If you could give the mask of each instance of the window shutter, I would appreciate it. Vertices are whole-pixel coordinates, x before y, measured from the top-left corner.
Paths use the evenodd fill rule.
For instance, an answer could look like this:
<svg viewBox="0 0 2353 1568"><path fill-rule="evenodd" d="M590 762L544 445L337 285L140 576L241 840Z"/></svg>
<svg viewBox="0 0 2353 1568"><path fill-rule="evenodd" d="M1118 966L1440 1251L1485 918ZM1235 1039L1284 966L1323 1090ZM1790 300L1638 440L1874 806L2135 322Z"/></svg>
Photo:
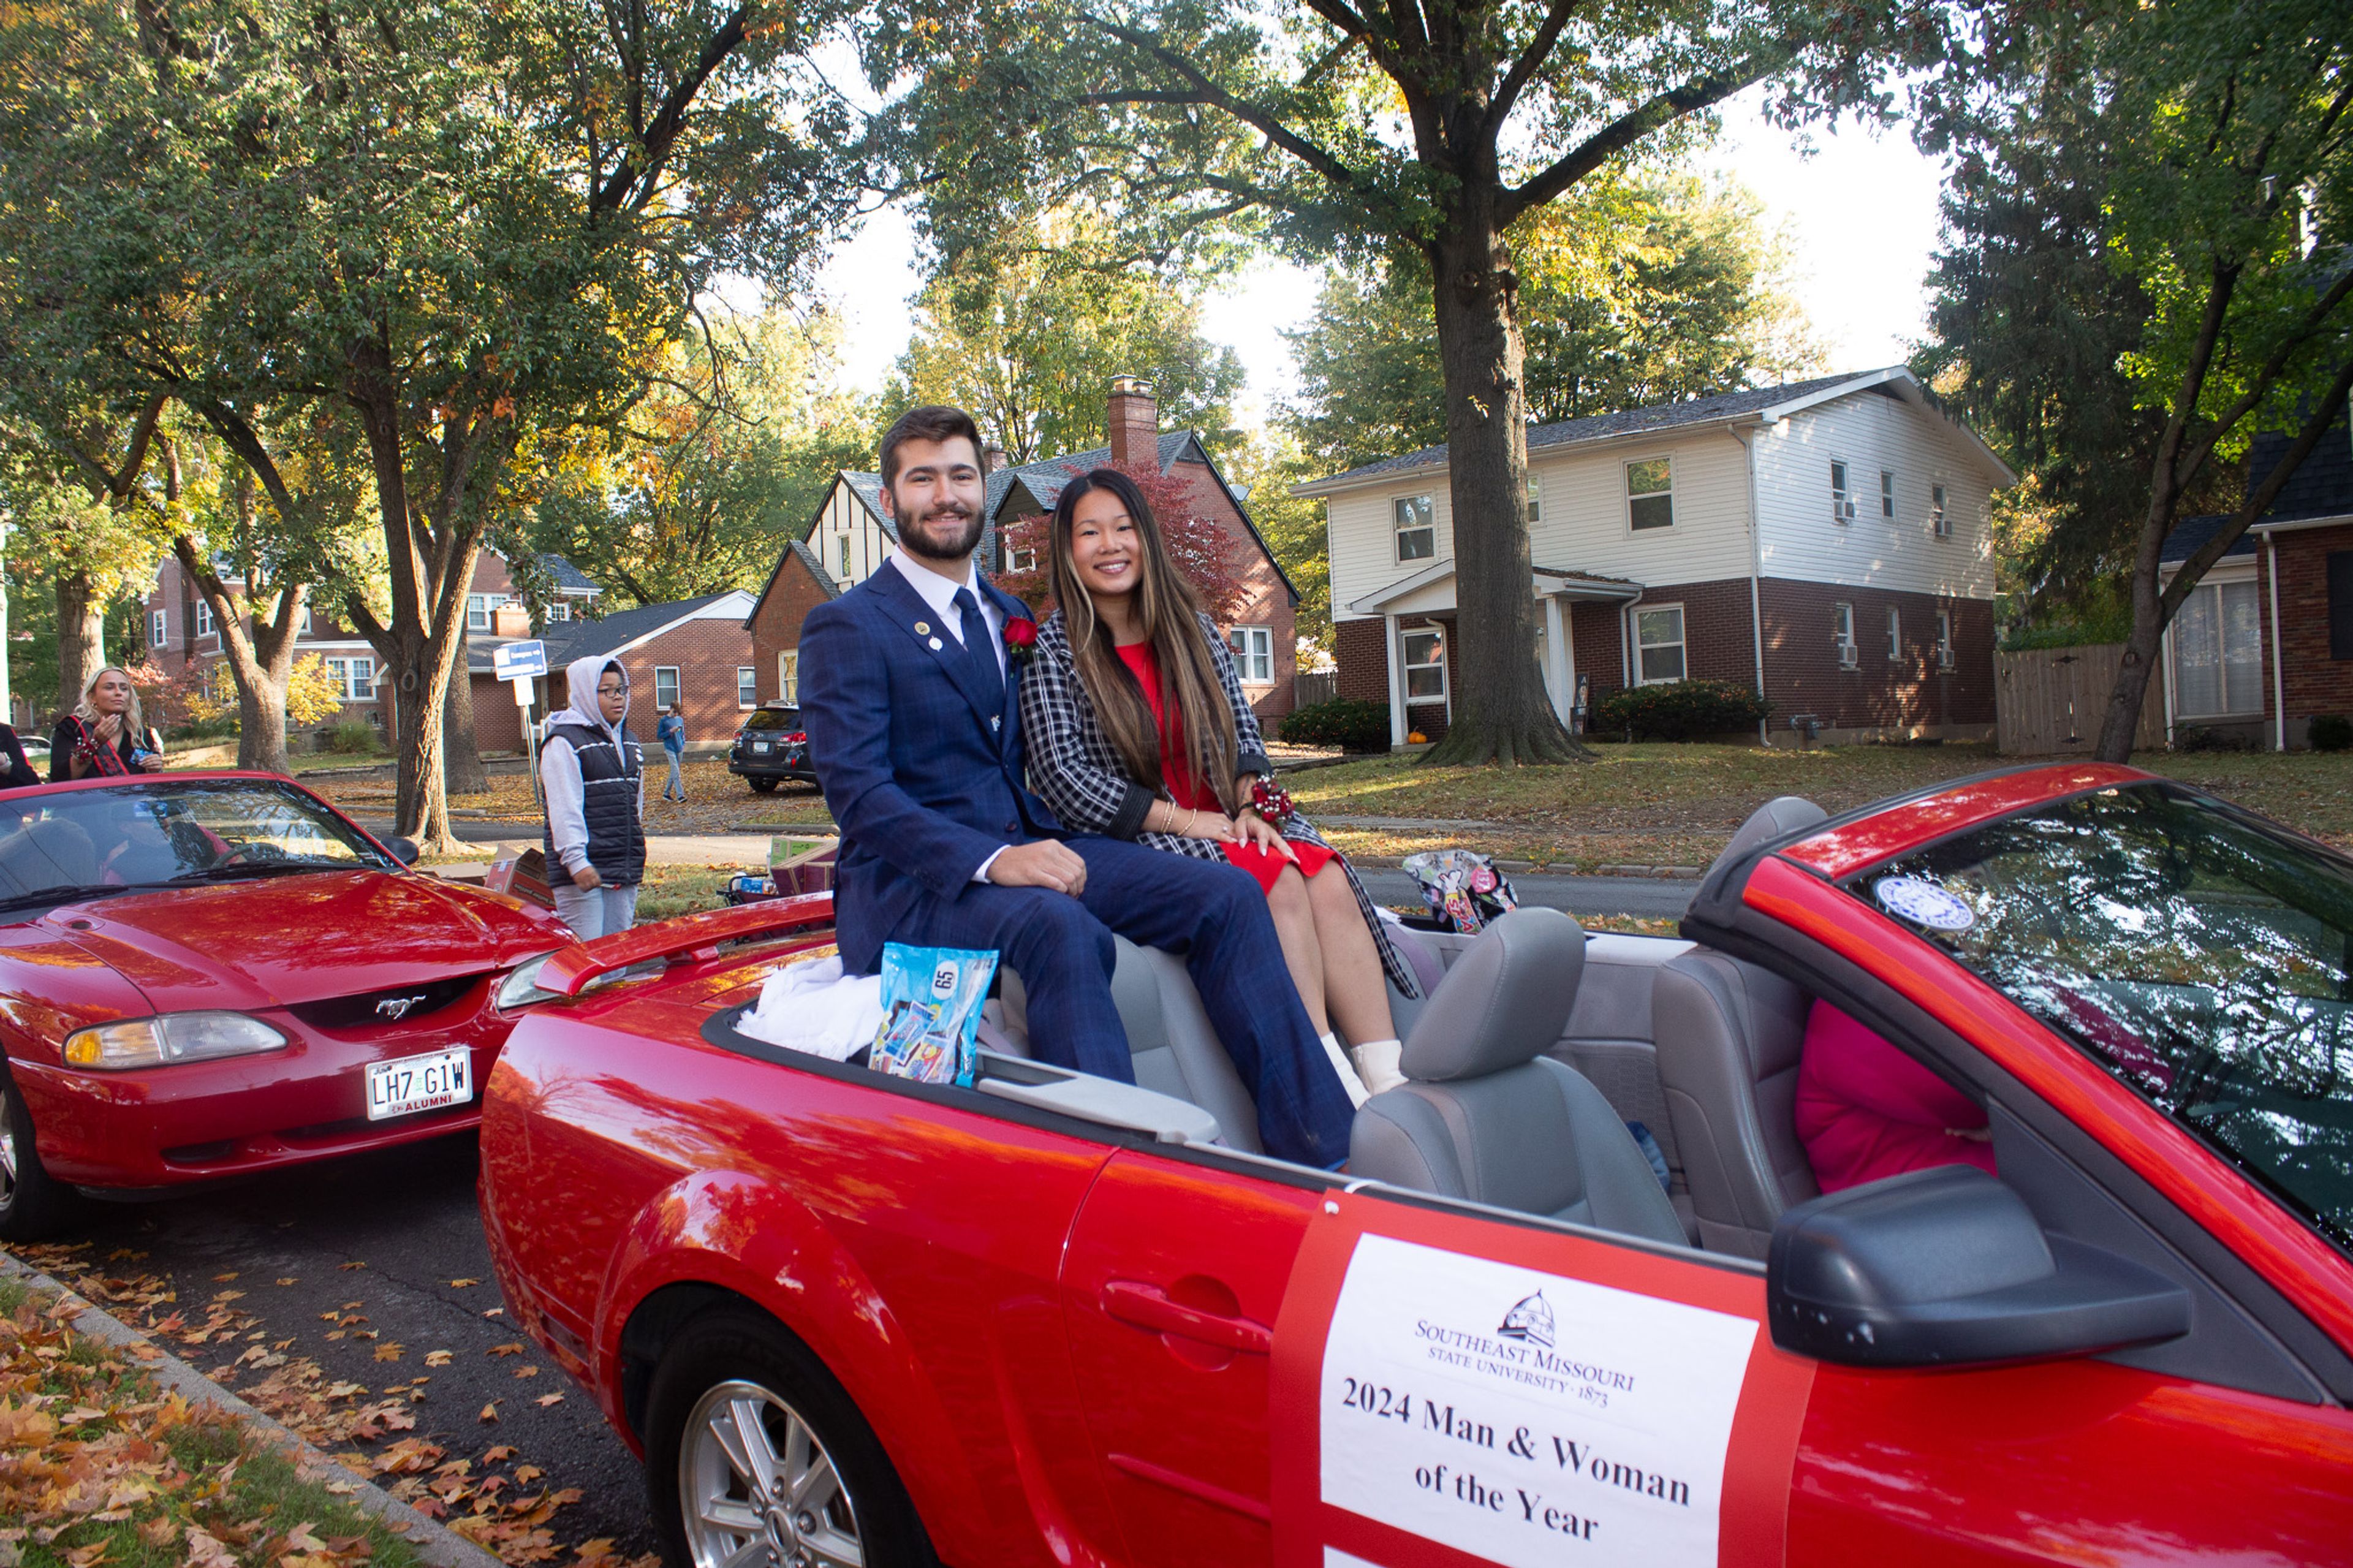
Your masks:
<svg viewBox="0 0 2353 1568"><path fill-rule="evenodd" d="M2330 655L2332 660L2353 659L2353 552L2331 552L2327 559L2327 577Z"/></svg>

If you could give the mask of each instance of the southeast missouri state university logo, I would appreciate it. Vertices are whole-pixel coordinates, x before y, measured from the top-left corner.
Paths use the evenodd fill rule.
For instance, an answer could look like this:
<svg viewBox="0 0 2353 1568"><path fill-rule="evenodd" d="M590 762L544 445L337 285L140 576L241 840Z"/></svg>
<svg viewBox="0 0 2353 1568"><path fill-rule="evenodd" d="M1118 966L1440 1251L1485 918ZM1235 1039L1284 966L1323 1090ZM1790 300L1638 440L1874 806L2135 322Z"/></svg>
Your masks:
<svg viewBox="0 0 2353 1568"><path fill-rule="evenodd" d="M1546 1350L1554 1348L1556 1342L1556 1324L1553 1311L1540 1291L1518 1301L1504 1318L1496 1332L1500 1337L1529 1342Z"/></svg>

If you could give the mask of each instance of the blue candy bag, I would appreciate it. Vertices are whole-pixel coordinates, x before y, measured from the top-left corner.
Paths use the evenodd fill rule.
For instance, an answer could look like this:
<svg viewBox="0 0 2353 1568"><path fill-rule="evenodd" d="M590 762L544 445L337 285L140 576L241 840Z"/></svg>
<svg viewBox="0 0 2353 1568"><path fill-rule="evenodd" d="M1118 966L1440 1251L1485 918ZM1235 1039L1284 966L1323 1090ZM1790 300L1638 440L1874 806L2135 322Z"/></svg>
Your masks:
<svg viewBox="0 0 2353 1568"><path fill-rule="evenodd" d="M871 1047L868 1065L875 1070L923 1082L970 1085L974 1082L978 1024L999 956L996 952L923 948L887 942L882 954L881 1000L887 1017Z"/></svg>

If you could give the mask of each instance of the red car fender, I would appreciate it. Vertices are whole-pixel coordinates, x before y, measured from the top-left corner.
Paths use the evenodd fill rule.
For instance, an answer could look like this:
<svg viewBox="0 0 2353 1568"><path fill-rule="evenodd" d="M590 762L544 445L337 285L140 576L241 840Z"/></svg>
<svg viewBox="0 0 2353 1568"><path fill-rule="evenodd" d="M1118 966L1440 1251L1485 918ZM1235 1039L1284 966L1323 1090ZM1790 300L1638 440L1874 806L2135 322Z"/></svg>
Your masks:
<svg viewBox="0 0 2353 1568"><path fill-rule="evenodd" d="M950 1561L985 1554L948 1537L957 1522L991 1517L965 1458L962 1438L882 1295L816 1214L773 1183L741 1172L693 1172L650 1197L617 1245L600 1295L594 1380L616 1429L629 1432L618 1405L621 1336L633 1312L659 1289L681 1283L711 1285L733 1292L776 1318L819 1358L846 1389L881 1442L928 1526L944 1532L934 1543Z"/></svg>

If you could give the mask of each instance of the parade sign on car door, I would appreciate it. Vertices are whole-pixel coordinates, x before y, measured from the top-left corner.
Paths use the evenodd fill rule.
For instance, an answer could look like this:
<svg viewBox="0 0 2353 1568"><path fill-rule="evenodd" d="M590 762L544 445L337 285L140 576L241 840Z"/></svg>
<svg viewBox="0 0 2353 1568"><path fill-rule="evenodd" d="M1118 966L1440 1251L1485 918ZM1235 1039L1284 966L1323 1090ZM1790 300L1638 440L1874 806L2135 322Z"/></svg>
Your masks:
<svg viewBox="0 0 2353 1568"><path fill-rule="evenodd" d="M1351 1557L1389 1568L1443 1560L1541 1568L1565 1563L1641 1563L1646 1568L1717 1568L1720 1549L1740 1468L1732 1464L1744 1398L1760 1399L1742 1430L1751 1464L1776 1449L1783 1485L1810 1373L1774 1352L1749 1302L1762 1298L1753 1278L1560 1235L1462 1218L1451 1237L1428 1224L1442 1216L1355 1200L1348 1205L1365 1228L1334 1223L1303 1249L1292 1293L1331 1294L1321 1333L1297 1320L1287 1299L1277 1357L1314 1362L1275 1368L1278 1563L1329 1564ZM1312 1422L1282 1406L1312 1385ZM1606 1279L1628 1263L1645 1290ZM1677 1274L1688 1274L1692 1289L1654 1288ZM1336 1264L1337 1290L1312 1277ZM1315 1521L1303 1532L1284 1524L1286 1515Z"/></svg>

